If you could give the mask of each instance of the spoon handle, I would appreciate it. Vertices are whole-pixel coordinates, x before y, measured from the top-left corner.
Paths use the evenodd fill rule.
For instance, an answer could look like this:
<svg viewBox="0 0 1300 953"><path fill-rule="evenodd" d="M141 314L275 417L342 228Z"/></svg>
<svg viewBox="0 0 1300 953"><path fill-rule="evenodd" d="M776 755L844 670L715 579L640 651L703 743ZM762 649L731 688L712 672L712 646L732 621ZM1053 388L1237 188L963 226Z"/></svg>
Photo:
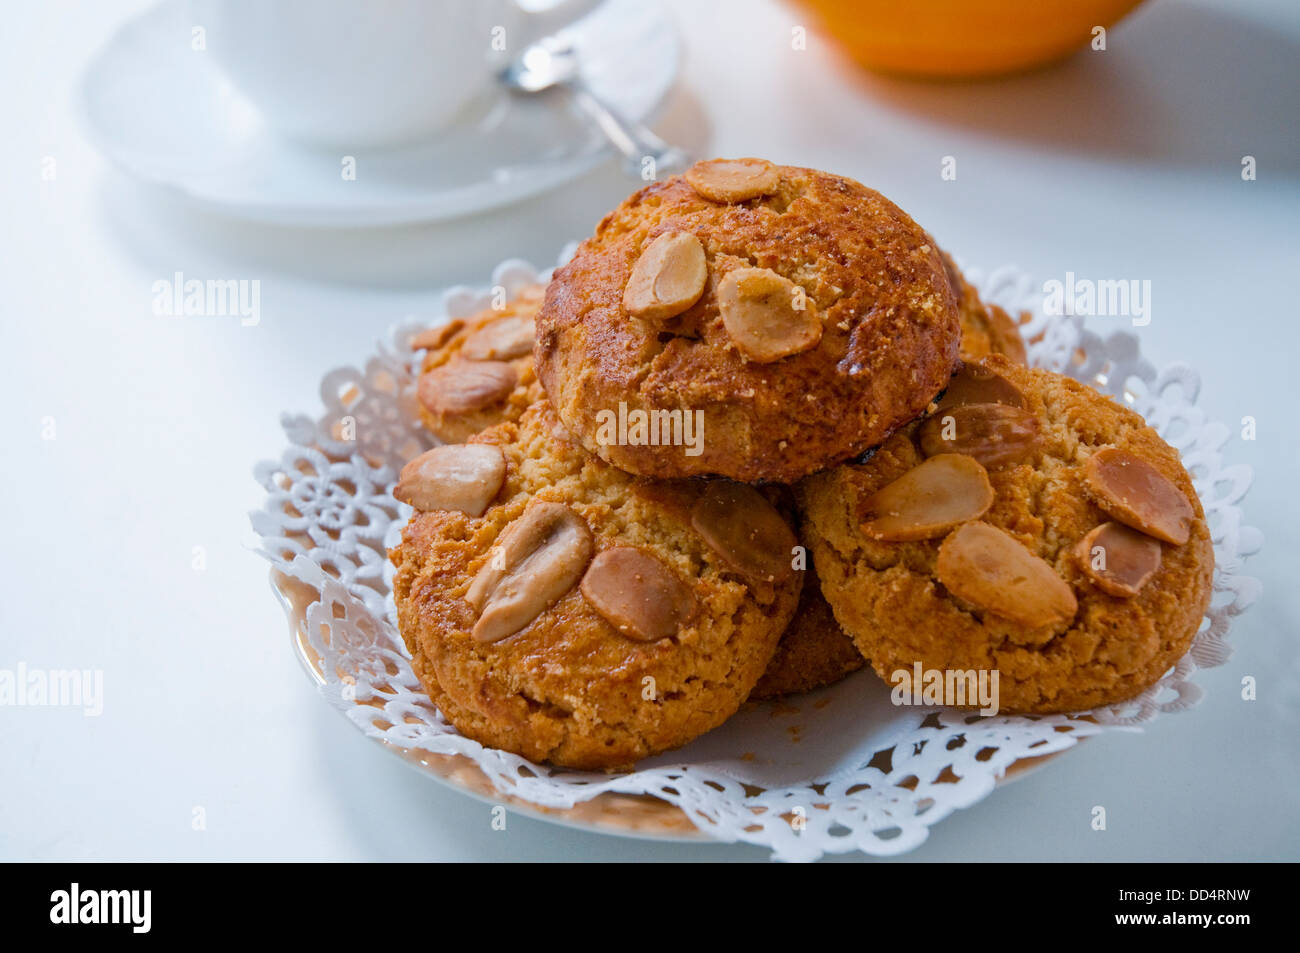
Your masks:
<svg viewBox="0 0 1300 953"><path fill-rule="evenodd" d="M691 160L685 151L664 141L642 123L626 118L604 103L579 80L572 80L566 84L577 107L598 126L605 136L623 156L625 170L632 176L654 178L681 171L689 165ZM654 164L647 169L647 163Z"/></svg>

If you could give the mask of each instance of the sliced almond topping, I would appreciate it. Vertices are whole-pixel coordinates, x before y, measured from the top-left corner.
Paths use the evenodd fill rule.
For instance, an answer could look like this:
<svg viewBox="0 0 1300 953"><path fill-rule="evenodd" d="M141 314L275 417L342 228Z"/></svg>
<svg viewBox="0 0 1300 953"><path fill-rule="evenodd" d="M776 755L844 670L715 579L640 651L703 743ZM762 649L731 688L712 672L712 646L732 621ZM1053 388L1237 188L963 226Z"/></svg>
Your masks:
<svg viewBox="0 0 1300 953"><path fill-rule="evenodd" d="M488 559L473 580L464 598L480 614L472 634L479 642L495 642L521 631L577 583L591 559L594 546L592 534L583 518L562 503L540 502L532 505L502 532Z"/></svg>
<svg viewBox="0 0 1300 953"><path fill-rule="evenodd" d="M445 510L461 512L473 517L481 516L504 482L506 463L503 452L498 446L457 444L436 447L411 460L403 468L393 496L420 511Z"/></svg>
<svg viewBox="0 0 1300 953"><path fill-rule="evenodd" d="M975 403L950 407L935 413L919 427L918 436L922 450L928 456L949 453L966 454L976 459L987 468L994 469L1022 460L1031 455L1040 442L1040 422L1036 416L1023 408L993 403Z"/></svg>
<svg viewBox="0 0 1300 953"><path fill-rule="evenodd" d="M707 543L731 568L758 581L773 582L789 578L793 572L791 553L798 542L788 524L765 497L751 486L726 480L714 480L696 501L691 510L691 524Z"/></svg>
<svg viewBox="0 0 1300 953"><path fill-rule="evenodd" d="M821 339L823 327L815 305L800 286L771 270L758 268L741 268L728 272L719 282L717 292L718 305L728 334L744 357L759 363L769 363L816 346Z"/></svg>
<svg viewBox="0 0 1300 953"><path fill-rule="evenodd" d="M581 581L581 592L591 606L623 635L639 641L654 641L674 635L694 611L694 599L690 588L659 559L636 547L621 546L601 551L592 561Z"/></svg>
<svg viewBox="0 0 1300 953"><path fill-rule="evenodd" d="M418 400L433 413L463 413L477 411L499 403L509 396L517 384L517 373L512 365L497 361L474 361L454 360L420 375L417 387Z"/></svg>
<svg viewBox="0 0 1300 953"><path fill-rule="evenodd" d="M959 527L940 546L935 568L936 578L956 597L1026 627L1034 628L1066 622L1073 618L1077 610L1077 601L1071 588L1048 563L1036 556L1009 534L986 523L972 522Z"/></svg>
<svg viewBox="0 0 1300 953"><path fill-rule="evenodd" d="M477 361L491 360L508 361L532 352L534 340L534 318L525 315L505 316L483 326L467 336L460 354L467 359Z"/></svg>
<svg viewBox="0 0 1300 953"><path fill-rule="evenodd" d="M1162 557L1161 545L1157 540L1117 522L1108 521L1095 528L1076 544L1074 554L1082 570L1104 591L1113 596L1131 597L1136 595L1161 565Z"/></svg>
<svg viewBox="0 0 1300 953"><path fill-rule="evenodd" d="M1117 448L1105 448L1093 454L1084 465L1085 480L1099 507L1114 519L1163 541L1177 545L1187 543L1194 516L1193 507L1176 485L1146 460L1128 451Z"/></svg>
<svg viewBox="0 0 1300 953"><path fill-rule="evenodd" d="M779 172L772 163L762 159L745 158L741 159L715 159L698 162L685 172L685 178L695 191L705 198L718 203L739 203L773 192L779 184Z"/></svg>
<svg viewBox="0 0 1300 953"><path fill-rule="evenodd" d="M707 276L707 265L703 245L693 233L678 232L661 235L644 248L633 267L624 291L623 302L625 308L632 316L649 320L663 320L680 314L692 306L702 294Z"/></svg>
<svg viewBox="0 0 1300 953"><path fill-rule="evenodd" d="M955 454L940 454L929 459L878 491L865 502L867 518L862 527L864 533L871 538L884 541L910 541L938 537L958 524L981 517L993 503L994 493L985 468L972 457Z"/></svg>
<svg viewBox="0 0 1300 953"><path fill-rule="evenodd" d="M441 347L455 334L463 328L464 322L460 320L452 320L444 324L416 333L410 341L410 345L413 350L434 349Z"/></svg>
<svg viewBox="0 0 1300 953"><path fill-rule="evenodd" d="M953 377L938 404L939 410L969 404L999 404L1020 408L1026 407L1027 403L1023 393L1006 378L980 361L966 361Z"/></svg>

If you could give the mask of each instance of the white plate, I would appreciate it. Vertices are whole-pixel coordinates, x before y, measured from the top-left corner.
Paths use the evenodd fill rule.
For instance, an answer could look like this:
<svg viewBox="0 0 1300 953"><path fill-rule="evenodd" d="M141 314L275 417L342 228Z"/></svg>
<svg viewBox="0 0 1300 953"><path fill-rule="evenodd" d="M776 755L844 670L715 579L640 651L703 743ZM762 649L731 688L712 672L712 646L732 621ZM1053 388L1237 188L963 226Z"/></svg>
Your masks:
<svg viewBox="0 0 1300 953"><path fill-rule="evenodd" d="M857 850L874 855L897 855L919 846L939 820L988 796L1000 783L1100 732L1122 730L1192 708L1201 694L1193 675L1227 660L1230 623L1258 597L1259 583L1244 574L1245 560L1263 544L1259 532L1245 523L1240 505L1252 481L1251 469L1223 458L1227 427L1208 419L1198 404L1199 375L1178 364L1159 371L1142 357L1136 334L1104 325L1105 337L1087 329L1078 318L1045 313L1041 286L1013 267L986 274L965 271L984 299L1032 316L1023 327L1031 364L1061 371L1134 408L1180 452L1201 497L1215 545L1214 597L1190 651L1155 685L1129 701L1083 714L979 717L959 710L895 707L887 684L867 670L817 692L746 706L726 724L678 749L643 761L630 773L607 775L532 764L511 753L484 747L458 734L434 708L410 665L391 599L392 570L383 553L397 541L410 511L390 495L400 467L431 442L418 420L415 391L421 357L409 345L415 331L489 306L489 288L451 288L439 313L395 326L363 363L330 371L319 385L324 414L282 418L290 445L279 459L256 467L268 498L251 519L291 628L294 648L326 700L368 736L440 781L479 798L558 823L623 836L743 842L764 846L784 860ZM511 294L545 277L524 262L506 261L492 272L490 284Z"/></svg>
<svg viewBox="0 0 1300 953"><path fill-rule="evenodd" d="M370 226L443 220L515 202L578 177L609 154L603 139L567 107L562 96L518 97L496 87L484 91L436 142L399 149L355 153L356 179L344 180L342 155L295 144L276 135L222 75L207 52L190 49L190 19L184 0L168 0L121 27L92 61L81 80L80 107L96 147L131 174L243 218L285 225ZM596 94L630 118L646 120L662 102L678 70L680 42L660 5L632 0L609 0L568 29L583 63L584 76Z"/></svg>

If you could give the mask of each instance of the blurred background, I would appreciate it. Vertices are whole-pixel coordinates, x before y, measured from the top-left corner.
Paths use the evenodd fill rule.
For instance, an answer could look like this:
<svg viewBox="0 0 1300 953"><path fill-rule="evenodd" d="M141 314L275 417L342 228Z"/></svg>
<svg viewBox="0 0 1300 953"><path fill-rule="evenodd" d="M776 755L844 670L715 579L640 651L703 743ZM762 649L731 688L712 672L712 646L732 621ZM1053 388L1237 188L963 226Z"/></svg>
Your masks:
<svg viewBox="0 0 1300 953"><path fill-rule="evenodd" d="M546 23L512 20L489 70L462 38L494 27L462 3L377 4L428 42L395 46L387 62L330 70L338 22L290 4L251 33L257 5L51 1L7 6L0 182L8 227L0 233L1 397L13 421L0 486L7 500L0 663L104 670L105 713L0 708L0 758L21 780L0 790L0 859L761 859L753 848L630 844L512 817L509 839L494 836L481 805L432 784L372 745L320 702L294 660L245 516L262 498L250 468L281 451L280 413L316 413L323 372L361 359L393 321L433 312L447 286L487 284L495 263L517 256L544 268L641 182L593 124L589 96L653 130L663 156L755 156L847 174L891 197L968 266L1018 265L1043 280L1075 275L1152 281L1152 322L1140 331L1143 354L1158 366L1184 360L1202 373L1202 408L1230 428L1225 454L1256 469L1246 516L1266 531L1265 550L1248 565L1266 594L1234 630L1235 658L1196 677L1207 696L1194 713L1159 720L1139 735L1101 737L941 824L909 859L1294 859L1300 851L1300 665L1297 654L1294 362L1299 343L1294 278L1300 268L1300 7L1290 0L1063 0L1059 3L609 0L571 33L584 89L511 94L494 77ZM177 276L259 282L257 319L159 314L154 286ZM324 142L292 90L326 84L357 125L342 141ZM221 40L275 32L307 41L294 55ZM457 105L420 130L420 88ZM1090 809L1107 806L1109 831L1091 831ZM1258 678L1258 701L1240 699L1245 675ZM1239 439L1244 417L1258 421L1257 440ZM204 832L190 826L196 805L210 818Z"/></svg>

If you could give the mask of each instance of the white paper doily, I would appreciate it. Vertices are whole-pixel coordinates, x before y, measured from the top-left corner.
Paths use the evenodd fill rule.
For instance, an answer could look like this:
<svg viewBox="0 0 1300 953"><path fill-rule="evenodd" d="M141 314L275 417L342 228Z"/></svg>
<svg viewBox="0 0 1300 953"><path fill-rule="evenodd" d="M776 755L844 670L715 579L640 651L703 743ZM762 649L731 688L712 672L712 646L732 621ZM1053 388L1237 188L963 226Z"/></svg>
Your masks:
<svg viewBox="0 0 1300 953"><path fill-rule="evenodd" d="M412 512L390 495L401 465L433 442L419 425L414 396L418 361L408 344L413 334L447 317L466 316L489 305L490 289L452 288L444 298L444 311L394 327L362 368L339 368L325 375L319 390L326 409L319 418L285 415L282 422L291 445L278 461L259 464L254 473L268 494L263 510L250 514L281 601L298 623L299 648L310 661L325 698L366 734L415 758L451 756L479 780L477 791L460 770L450 780L477 795L564 813L571 822L593 801L633 805L637 799L609 795L650 795L674 805L698 829L715 840L763 845L779 860L805 860L855 850L875 855L896 855L916 848L938 820L985 797L1013 764L1064 751L1085 736L1132 727L1194 705L1202 694L1191 679L1196 669L1220 665L1229 657L1228 626L1258 597L1259 582L1244 574L1244 560L1263 545L1260 531L1244 523L1240 505L1253 479L1249 465L1225 463L1222 452L1230 431L1198 408L1199 374L1183 364L1157 371L1141 357L1136 335L1121 329L1100 336L1074 317L1044 315L1041 290L1021 271L1007 266L988 273L966 270L984 299L1033 316L1023 328L1031 365L1059 370L1128 402L1180 453L1204 505L1215 548L1214 596L1191 650L1157 685L1127 703L1078 715L982 717L964 712L893 706L885 683L866 671L821 691L773 703L749 705L720 728L676 751L642 762L636 772L613 776L550 768L464 738L431 705L414 674L396 624L386 554ZM510 292L546 277L519 260L497 266L491 283Z"/></svg>

